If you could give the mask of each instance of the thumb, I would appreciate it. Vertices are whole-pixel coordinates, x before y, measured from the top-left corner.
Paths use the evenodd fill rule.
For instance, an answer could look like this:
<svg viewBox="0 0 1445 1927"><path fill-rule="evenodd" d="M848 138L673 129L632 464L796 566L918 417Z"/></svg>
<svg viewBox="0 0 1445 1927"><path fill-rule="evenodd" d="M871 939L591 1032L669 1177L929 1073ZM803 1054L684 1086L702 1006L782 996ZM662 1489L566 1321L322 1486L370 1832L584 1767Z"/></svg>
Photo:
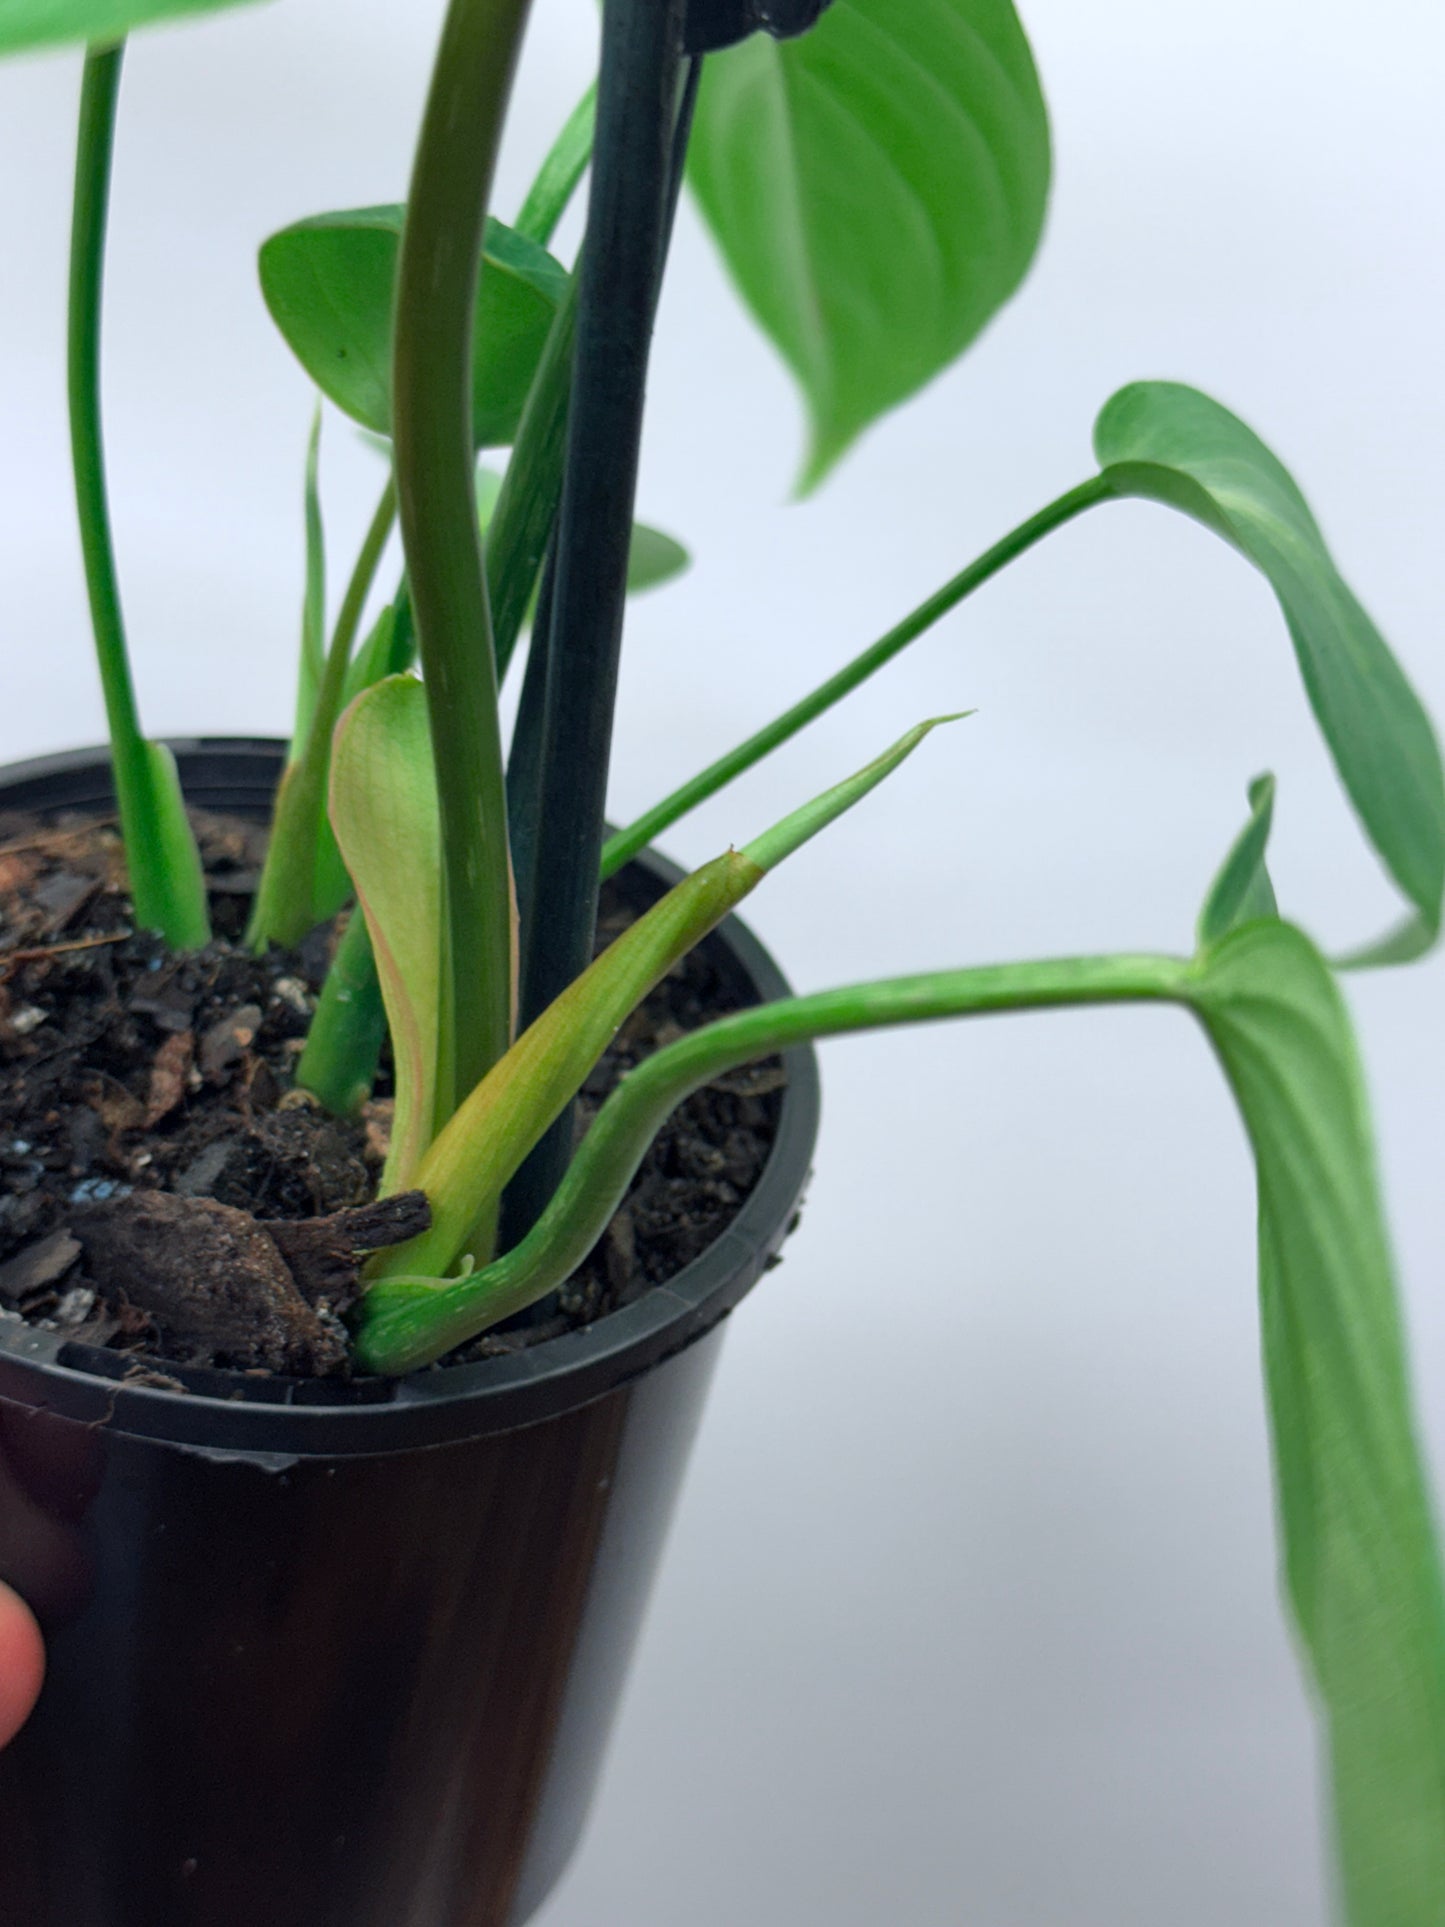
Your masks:
<svg viewBox="0 0 1445 1927"><path fill-rule="evenodd" d="M0 1582L0 1747L7 1745L28 1718L41 1689L45 1670L45 1651L42 1637L31 1609L7 1586Z"/></svg>

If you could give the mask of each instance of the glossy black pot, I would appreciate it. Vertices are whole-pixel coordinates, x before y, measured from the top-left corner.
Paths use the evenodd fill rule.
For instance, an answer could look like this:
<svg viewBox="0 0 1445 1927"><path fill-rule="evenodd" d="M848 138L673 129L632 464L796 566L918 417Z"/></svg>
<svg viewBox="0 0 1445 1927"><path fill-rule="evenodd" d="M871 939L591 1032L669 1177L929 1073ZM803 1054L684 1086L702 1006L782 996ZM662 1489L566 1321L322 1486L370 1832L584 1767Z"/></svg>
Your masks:
<svg viewBox="0 0 1445 1927"><path fill-rule="evenodd" d="M0 1575L30 1597L48 1630L50 1669L37 1714L0 1763L0 1927L520 1927L549 1894L577 1841L726 1318L780 1246L806 1179L818 1114L815 1064L791 1053L777 1141L759 1184L723 1237L675 1279L587 1329L511 1357L350 1387L185 1371L186 1395L122 1382L115 1359L0 1316ZM220 740L175 745L188 796L209 808L263 812L280 767L277 744ZM0 781L0 808L104 808L110 797L105 757L91 752L11 768ZM776 967L743 927L731 919L711 940L720 970L745 1001L786 990ZM676 873L650 858L645 869L658 889Z"/></svg>

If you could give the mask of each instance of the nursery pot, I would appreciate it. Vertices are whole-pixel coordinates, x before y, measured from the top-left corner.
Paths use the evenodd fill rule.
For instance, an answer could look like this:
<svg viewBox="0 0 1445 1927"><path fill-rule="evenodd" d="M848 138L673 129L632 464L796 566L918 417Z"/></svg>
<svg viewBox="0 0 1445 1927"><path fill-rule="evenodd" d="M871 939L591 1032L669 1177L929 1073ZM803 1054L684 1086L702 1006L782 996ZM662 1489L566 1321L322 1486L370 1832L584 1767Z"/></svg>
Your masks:
<svg viewBox="0 0 1445 1927"><path fill-rule="evenodd" d="M671 1281L589 1327L518 1353L390 1381L289 1381L171 1368L185 1392L125 1381L125 1361L0 1315L0 1574L31 1600L47 1629L50 1670L36 1715L0 1761L0 1927L521 1927L556 1884L582 1828L625 1671L727 1318L782 1244L807 1176L817 1121L816 1067L808 1051L789 1053L778 1136L757 1187L719 1240ZM187 796L208 808L263 815L282 765L279 744L209 739L175 745ZM105 754L87 752L14 767L0 776L0 808L107 808L112 800ZM709 940L720 971L746 1001L783 994L786 984L755 938L731 919ZM658 890L677 873L650 856L642 867Z"/></svg>

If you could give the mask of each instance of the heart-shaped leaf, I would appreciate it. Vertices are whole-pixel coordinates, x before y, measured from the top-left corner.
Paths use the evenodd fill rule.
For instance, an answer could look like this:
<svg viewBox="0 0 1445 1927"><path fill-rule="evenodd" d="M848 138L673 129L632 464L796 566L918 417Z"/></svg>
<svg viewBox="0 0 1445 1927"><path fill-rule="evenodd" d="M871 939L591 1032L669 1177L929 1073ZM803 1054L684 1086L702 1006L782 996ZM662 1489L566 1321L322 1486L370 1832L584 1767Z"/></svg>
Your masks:
<svg viewBox="0 0 1445 1927"><path fill-rule="evenodd" d="M355 700L338 725L331 756L330 809L332 824L366 920L382 990L394 1055L396 1091L392 1138L382 1187L388 1194L406 1188L431 1137L435 1109L440 1000L441 918L441 850L436 778L424 689L417 679L403 674L376 683Z"/></svg>
<svg viewBox="0 0 1445 1927"><path fill-rule="evenodd" d="M1375 1176L1372 1136L1348 1015L1327 966L1302 933L1285 923L1257 920L1204 953L1190 996L1225 1067L1254 1149L1258 1178L1261 1319L1286 1582L1326 1726L1345 1917L1356 1927L1430 1927L1445 1916L1445 1613L1431 1500L1416 1435L1390 1252Z"/></svg>
<svg viewBox="0 0 1445 1927"><path fill-rule="evenodd" d="M322 392L363 427L388 435L391 422L391 334L397 270L405 211L400 205L317 215L281 230L262 245L258 262L266 305L291 348ZM474 430L478 447L505 444L512 439L555 313L567 284L567 272L544 248L495 220L489 219L475 326Z"/></svg>
<svg viewBox="0 0 1445 1927"><path fill-rule="evenodd" d="M1402 892L1416 908L1425 943L1439 931L1445 876L1445 784L1436 737L1423 707L1384 639L1339 574L1306 502L1290 475L1255 433L1220 404L1183 384L1148 382L1128 386L1108 401L1095 426L1095 447L1106 480L1116 495L1150 498L1184 511L1225 537L1264 573L1281 603L1309 697L1345 788L1375 848Z"/></svg>
<svg viewBox="0 0 1445 1927"><path fill-rule="evenodd" d="M1039 241L1050 176L1048 119L1028 43L1007 0L837 0L809 34L783 43L761 34L707 60L692 139L689 180L743 298L799 379L812 417L812 443L803 485L812 487L871 421L922 387L960 354L1019 285Z"/></svg>
<svg viewBox="0 0 1445 1927"><path fill-rule="evenodd" d="M116 43L134 29L174 18L201 14L237 4L237 0L4 0L0 7L0 55L66 42Z"/></svg>

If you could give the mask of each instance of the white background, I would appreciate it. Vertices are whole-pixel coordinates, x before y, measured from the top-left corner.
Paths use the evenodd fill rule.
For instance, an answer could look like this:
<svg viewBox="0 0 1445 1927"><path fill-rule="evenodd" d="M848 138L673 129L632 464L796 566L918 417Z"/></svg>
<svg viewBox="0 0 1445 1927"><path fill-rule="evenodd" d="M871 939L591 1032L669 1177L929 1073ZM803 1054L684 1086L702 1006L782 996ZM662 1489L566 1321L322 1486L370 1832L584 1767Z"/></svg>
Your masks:
<svg viewBox="0 0 1445 1927"><path fill-rule="evenodd" d="M823 1149L802 1234L735 1324L590 1836L544 1927L1313 1927L1326 1913L1314 1734L1277 1607L1253 1289L1252 1182L1238 1126L1198 1035L1171 1013L1022 1018L827 1047ZM1355 585L1443 716L1441 64L1445 27L1427 0L1219 0L1207 10L1140 0L1032 0L1027 15L1056 120L1058 180L1045 250L1024 292L964 364L872 434L815 501L786 505L803 440L791 385L733 300L691 211L683 216L658 342L641 508L696 550L692 576L637 606L630 633L612 807L624 819L817 680L1023 515L1088 472L1091 416L1118 383L1155 374L1195 381L1243 413L1294 467ZM1154 507L1113 506L1060 534L787 751L665 839L689 860L753 833L931 712L979 706L755 900L753 919L801 988L929 966L1096 949L1188 946L1198 893L1241 819L1246 779L1271 766L1282 781L1274 869L1286 907L1332 945L1370 936L1394 914L1309 722L1280 619L1263 584L1208 535ZM439 0L288 0L138 41L129 60L116 188L106 376L120 553L147 723L154 733L285 728L300 594L299 478L310 400L255 291L256 243L302 213L401 198ZM60 325L77 61L66 55L1 69L0 617L6 653L0 756L21 756L101 735L66 472ZM1355 983L1436 1471L1445 1468L1443 966ZM497 206L505 216L587 74L596 18L588 0L540 0ZM381 477L374 457L333 417L324 472L336 575L353 550Z"/></svg>

